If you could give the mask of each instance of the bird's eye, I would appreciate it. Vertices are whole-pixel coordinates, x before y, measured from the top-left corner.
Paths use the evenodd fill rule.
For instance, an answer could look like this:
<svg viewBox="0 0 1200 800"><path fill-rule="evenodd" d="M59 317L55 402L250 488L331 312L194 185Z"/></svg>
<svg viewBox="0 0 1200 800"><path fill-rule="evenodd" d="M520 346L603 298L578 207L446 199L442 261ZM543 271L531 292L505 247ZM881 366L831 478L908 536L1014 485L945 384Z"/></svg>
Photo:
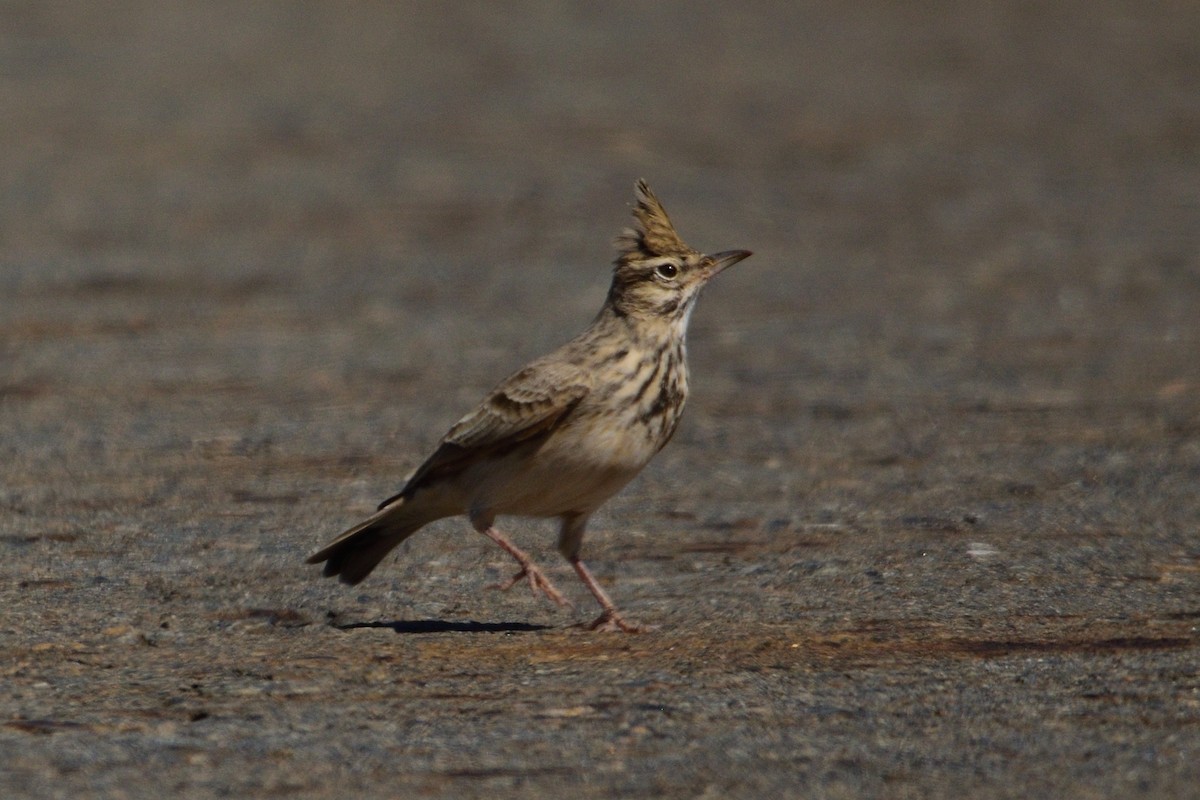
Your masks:
<svg viewBox="0 0 1200 800"><path fill-rule="evenodd" d="M673 264L668 262L659 265L656 269L657 274L662 277L668 279L673 279L678 273L678 268Z"/></svg>

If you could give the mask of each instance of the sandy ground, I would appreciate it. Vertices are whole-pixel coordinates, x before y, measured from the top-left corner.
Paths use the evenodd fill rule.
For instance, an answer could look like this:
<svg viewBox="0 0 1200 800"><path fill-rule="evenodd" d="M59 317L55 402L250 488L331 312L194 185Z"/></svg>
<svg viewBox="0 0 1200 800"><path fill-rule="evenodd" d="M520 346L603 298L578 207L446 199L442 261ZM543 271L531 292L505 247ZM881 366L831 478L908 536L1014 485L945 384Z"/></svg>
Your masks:
<svg viewBox="0 0 1200 800"><path fill-rule="evenodd" d="M1200 4L1092 1L1052 3L738 3L717 9L685 4L6 3L0 9L0 644L0 792L4 797L407 796L504 797L1196 797L1200 769ZM695 247L757 252L710 287L692 323L693 398L675 441L641 477L597 516L585 552L612 595L653 633L625 637L581 630L595 610L554 551L551 524L515 520L510 527L579 605L562 612L522 591L487 591L511 570L504 556L459 520L431 525L359 588L320 579L303 557L387 497L455 419L510 370L577 332L599 307L635 177L647 177Z"/></svg>

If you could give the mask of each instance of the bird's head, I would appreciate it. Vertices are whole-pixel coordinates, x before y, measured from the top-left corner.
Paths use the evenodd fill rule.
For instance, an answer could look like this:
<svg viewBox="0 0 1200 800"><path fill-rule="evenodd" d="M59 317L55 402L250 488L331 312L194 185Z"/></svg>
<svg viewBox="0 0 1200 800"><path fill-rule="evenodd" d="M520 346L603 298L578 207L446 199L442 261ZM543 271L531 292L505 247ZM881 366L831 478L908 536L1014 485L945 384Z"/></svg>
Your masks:
<svg viewBox="0 0 1200 800"><path fill-rule="evenodd" d="M636 224L634 228L626 229L615 241L618 251L608 303L617 314L639 318L686 322L700 290L716 274L751 255L750 251L734 250L708 255L698 252L684 243L677 234L664 208L643 179L634 184L637 202L633 212Z"/></svg>

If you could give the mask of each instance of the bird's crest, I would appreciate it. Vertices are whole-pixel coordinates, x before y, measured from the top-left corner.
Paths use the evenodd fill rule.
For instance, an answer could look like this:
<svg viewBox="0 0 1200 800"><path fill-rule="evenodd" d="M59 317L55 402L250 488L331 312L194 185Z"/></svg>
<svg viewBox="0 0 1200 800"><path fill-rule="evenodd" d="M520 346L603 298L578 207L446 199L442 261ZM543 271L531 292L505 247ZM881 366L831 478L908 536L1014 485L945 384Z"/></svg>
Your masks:
<svg viewBox="0 0 1200 800"><path fill-rule="evenodd" d="M635 185L637 203L633 211L637 226L626 230L614 241L618 252L617 265L668 255L686 255L693 252L678 236L664 208L643 179L639 179Z"/></svg>

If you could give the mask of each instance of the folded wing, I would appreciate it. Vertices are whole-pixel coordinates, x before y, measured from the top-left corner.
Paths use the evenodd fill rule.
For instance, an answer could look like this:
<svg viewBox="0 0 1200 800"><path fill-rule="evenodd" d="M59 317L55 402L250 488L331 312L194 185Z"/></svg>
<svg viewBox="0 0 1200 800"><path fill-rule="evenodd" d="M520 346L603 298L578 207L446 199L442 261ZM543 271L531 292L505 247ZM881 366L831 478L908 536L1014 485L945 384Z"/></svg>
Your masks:
<svg viewBox="0 0 1200 800"><path fill-rule="evenodd" d="M447 475L454 474L479 459L495 455L538 436L551 432L589 391L586 376L581 369L569 364L542 359L533 363L511 376L494 389L476 409L459 420L443 438L438 448L413 474L401 492L380 504L380 509Z"/></svg>

